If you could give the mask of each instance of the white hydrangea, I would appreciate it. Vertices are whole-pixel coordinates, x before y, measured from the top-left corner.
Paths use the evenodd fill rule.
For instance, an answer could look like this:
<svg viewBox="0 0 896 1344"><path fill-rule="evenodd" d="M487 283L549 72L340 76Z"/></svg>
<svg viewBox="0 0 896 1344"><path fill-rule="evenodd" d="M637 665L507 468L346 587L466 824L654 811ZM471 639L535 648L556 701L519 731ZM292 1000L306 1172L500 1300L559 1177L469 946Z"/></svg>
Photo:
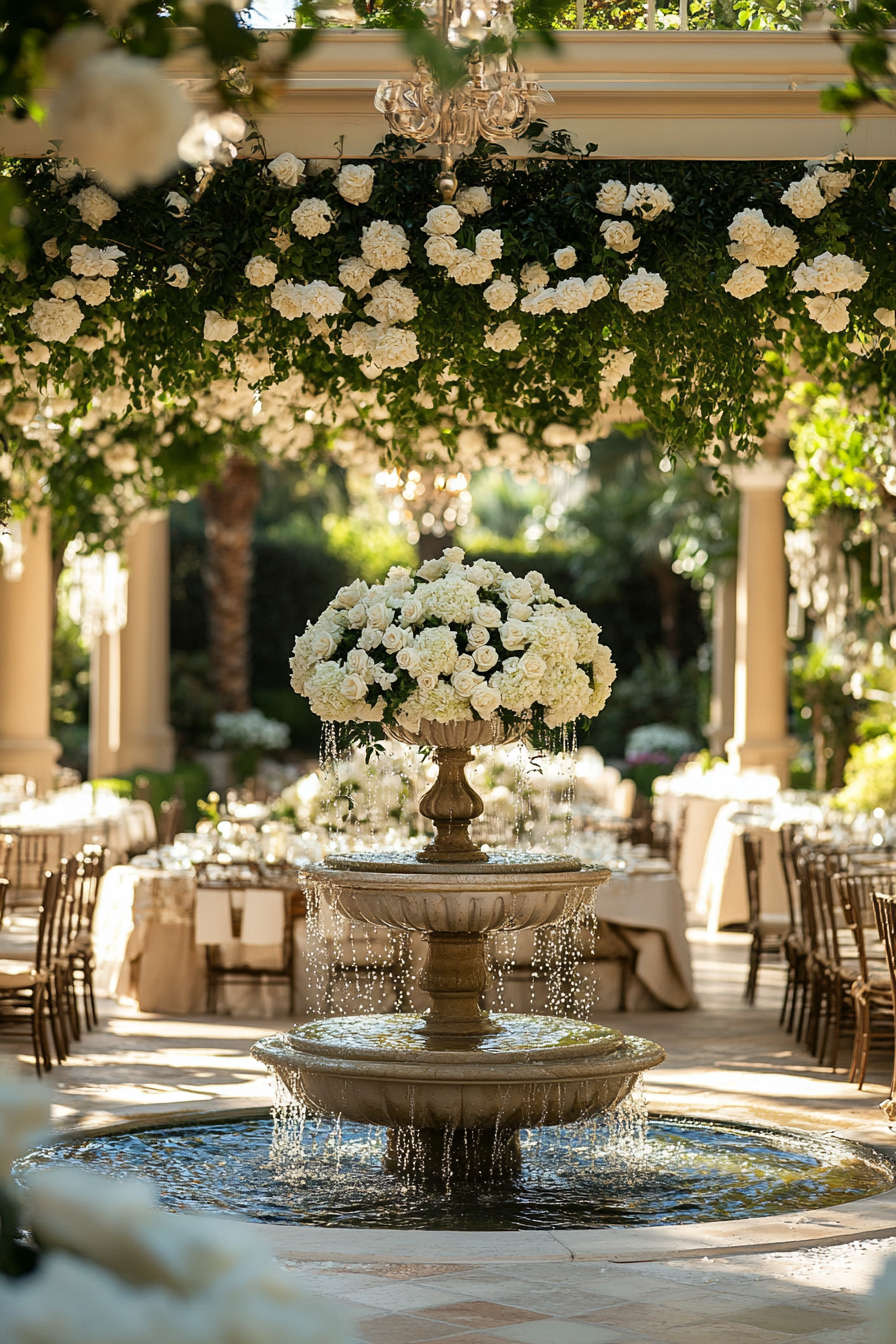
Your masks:
<svg viewBox="0 0 896 1344"><path fill-rule="evenodd" d="M310 238L324 235L330 231L333 218L332 212L327 202L319 198L311 198L304 199L291 215L291 220L296 231L301 237Z"/></svg>
<svg viewBox="0 0 896 1344"><path fill-rule="evenodd" d="M375 322L395 323L412 321L416 316L421 301L413 291L392 277L372 288L370 299L365 307L366 314Z"/></svg>
<svg viewBox="0 0 896 1344"><path fill-rule="evenodd" d="M187 267L181 264L176 264L169 267L166 274L166 281L170 286L178 289L187 287L189 280L189 273Z"/></svg>
<svg viewBox="0 0 896 1344"><path fill-rule="evenodd" d="M225 318L215 310L206 310L203 333L204 340L216 342L226 342L230 340L237 334L238 328L237 321Z"/></svg>
<svg viewBox="0 0 896 1344"><path fill-rule="evenodd" d="M90 306L97 306L108 299L111 292L111 288L109 280L103 277L97 278L83 278L78 281L77 288L77 296Z"/></svg>
<svg viewBox="0 0 896 1344"><path fill-rule="evenodd" d="M641 266L638 271L626 278L619 286L618 297L633 313L655 311L664 305L668 291L668 287L659 274L649 272Z"/></svg>
<svg viewBox="0 0 896 1344"><path fill-rule="evenodd" d="M619 180L611 179L601 187L596 196L596 207L601 213L617 216L622 214L628 194L628 188Z"/></svg>
<svg viewBox="0 0 896 1344"><path fill-rule="evenodd" d="M275 262L261 255L254 255L245 267L244 273L250 284L256 287L263 287L273 284L277 277L277 266Z"/></svg>
<svg viewBox="0 0 896 1344"><path fill-rule="evenodd" d="M31 315L28 322L30 330L42 341L67 343L75 334L83 321L83 314L76 300L67 301L53 298L48 300L39 299L34 302Z"/></svg>
<svg viewBox="0 0 896 1344"><path fill-rule="evenodd" d="M391 270L400 270L407 266L409 243L403 228L380 219L374 221L362 230L361 252L365 261L376 269Z"/></svg>
<svg viewBox="0 0 896 1344"><path fill-rule="evenodd" d="M489 191L480 185L471 187L462 188L458 191L454 201L455 208L464 216L481 215L489 211L493 207Z"/></svg>
<svg viewBox="0 0 896 1344"><path fill-rule="evenodd" d="M118 274L119 269L118 260L125 257L125 251L114 245L103 248L96 248L81 244L77 244L72 248L69 260L69 266L73 274L80 276L102 276L110 278Z"/></svg>
<svg viewBox="0 0 896 1344"><path fill-rule="evenodd" d="M600 231L603 236L606 246L619 253L626 254L635 250L638 246L640 240L634 237L633 225L628 221L606 219L600 226Z"/></svg>
<svg viewBox="0 0 896 1344"><path fill-rule="evenodd" d="M483 297L490 308L496 311L502 311L511 306L515 302L518 292L517 286L513 282L511 276L503 274L483 290Z"/></svg>
<svg viewBox="0 0 896 1344"><path fill-rule="evenodd" d="M364 164L348 164L341 167L334 180L334 185L342 198L352 204L357 205L369 202L375 179L375 171L371 166Z"/></svg>
<svg viewBox="0 0 896 1344"><path fill-rule="evenodd" d="M480 284L491 278L494 270L492 262L478 256L469 249L459 248L455 252L448 270L449 275L458 285L465 286Z"/></svg>
<svg viewBox="0 0 896 1344"><path fill-rule="evenodd" d="M499 259L503 253L503 240L502 231L495 229L486 229L479 232L476 236L475 251L477 256L487 261L493 261Z"/></svg>
<svg viewBox="0 0 896 1344"><path fill-rule="evenodd" d="M849 307L851 300L827 295L818 295L811 298L806 297L804 301L810 316L824 331L831 333L845 330L849 321Z"/></svg>
<svg viewBox="0 0 896 1344"><path fill-rule="evenodd" d="M341 261L339 267L339 283L359 295L366 293L369 288L370 281L375 273L375 268L371 266L361 257L355 257Z"/></svg>
<svg viewBox="0 0 896 1344"><path fill-rule="evenodd" d="M446 597L443 589L440 593L429 593L425 603L427 614L443 621L442 625L425 627L416 635L413 646L420 655L423 671L435 676L450 675L454 670L458 657L457 636L448 626L447 621L454 618L442 616L442 609L451 610L456 609L456 604L452 605L450 597ZM450 580L442 580L431 586L435 590L440 584L449 584Z"/></svg>
<svg viewBox="0 0 896 1344"><path fill-rule="evenodd" d="M568 313L574 313L588 306L592 300L593 291L588 283L578 278L569 278L558 282L553 292L553 305L555 309Z"/></svg>
<svg viewBox="0 0 896 1344"><path fill-rule="evenodd" d="M749 263L744 263L735 270L727 282L721 287L736 299L743 300L750 297L767 286L767 278L764 272L756 266Z"/></svg>
<svg viewBox="0 0 896 1344"><path fill-rule="evenodd" d="M816 257L810 266L802 262L794 272L794 282L796 289L801 291L816 290L829 295L835 294L846 290L855 292L862 288L869 278L869 273L863 265L843 254L833 254L826 252Z"/></svg>
<svg viewBox="0 0 896 1344"><path fill-rule="evenodd" d="M492 331L487 332L484 337L484 345L493 351L499 353L517 349L522 339L522 333L518 324L513 321L505 321Z"/></svg>
<svg viewBox="0 0 896 1344"><path fill-rule="evenodd" d="M577 259L577 255L575 249L570 246L558 249L554 253L554 261L558 268L564 270L570 269L575 266Z"/></svg>
<svg viewBox="0 0 896 1344"><path fill-rule="evenodd" d="M120 208L117 202L103 190L95 185L89 185L71 197L70 201L77 209L84 223L96 230L119 213Z"/></svg>
<svg viewBox="0 0 896 1344"><path fill-rule="evenodd" d="M455 235L461 227L463 222L461 214L453 205L444 204L433 208L428 211L425 222L421 227L424 232L430 235Z"/></svg>
<svg viewBox="0 0 896 1344"><path fill-rule="evenodd" d="M825 207L826 202L815 176L808 175L791 183L781 197L781 203L788 207L798 219L808 219L817 216Z"/></svg>
<svg viewBox="0 0 896 1344"><path fill-rule="evenodd" d="M305 173L305 163L290 152L282 152L267 164L266 170L275 180L282 189L289 189L296 187Z"/></svg>
<svg viewBox="0 0 896 1344"><path fill-rule="evenodd" d="M651 183L644 182L635 184L628 190L623 209L638 214L641 219L650 221L658 217L661 213L675 210L671 196L664 186Z"/></svg>

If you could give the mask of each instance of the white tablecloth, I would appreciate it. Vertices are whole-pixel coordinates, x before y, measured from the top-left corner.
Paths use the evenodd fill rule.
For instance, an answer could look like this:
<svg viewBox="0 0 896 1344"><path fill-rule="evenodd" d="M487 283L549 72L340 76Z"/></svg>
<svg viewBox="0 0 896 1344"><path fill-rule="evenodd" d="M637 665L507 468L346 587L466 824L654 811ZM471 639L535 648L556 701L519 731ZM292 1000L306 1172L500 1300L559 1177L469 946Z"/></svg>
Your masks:
<svg viewBox="0 0 896 1344"><path fill-rule="evenodd" d="M156 831L154 815L149 803L141 800L123 801L114 811L54 819L51 809L38 806L32 810L19 810L0 816L0 832L22 832L47 834L61 837L63 856L75 854L87 844L102 844L110 850L113 863L121 862L130 855L143 852L156 842Z"/></svg>
<svg viewBox="0 0 896 1344"><path fill-rule="evenodd" d="M760 840L762 849L760 873L760 905L763 918L784 928L789 922L789 905L780 854L780 825L754 820L744 815L741 802L729 802L718 812L707 846L697 901L697 911L705 918L708 931L714 933L732 924L746 923L749 913L745 866L741 838L746 829Z"/></svg>
<svg viewBox="0 0 896 1344"><path fill-rule="evenodd" d="M616 873L595 895L594 908L598 918L621 929L625 938L636 949L635 976L660 1004L671 1009L684 1009L695 1005L690 953L686 935L686 911L681 885L674 874L633 874Z"/></svg>

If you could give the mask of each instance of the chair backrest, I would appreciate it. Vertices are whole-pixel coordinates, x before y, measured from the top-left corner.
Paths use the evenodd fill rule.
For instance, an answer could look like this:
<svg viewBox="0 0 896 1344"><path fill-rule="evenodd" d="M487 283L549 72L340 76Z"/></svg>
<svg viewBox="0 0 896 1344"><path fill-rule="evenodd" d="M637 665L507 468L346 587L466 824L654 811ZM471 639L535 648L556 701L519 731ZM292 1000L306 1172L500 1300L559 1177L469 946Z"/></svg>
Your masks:
<svg viewBox="0 0 896 1344"><path fill-rule="evenodd" d="M9 884L9 879L5 877L0 877L0 924L2 924L5 908L7 892Z"/></svg>
<svg viewBox="0 0 896 1344"><path fill-rule="evenodd" d="M12 865L15 848L15 836L11 834L0 834L0 876L8 878L10 874Z"/></svg>
<svg viewBox="0 0 896 1344"><path fill-rule="evenodd" d="M97 903L99 882L103 875L108 857L108 851L98 846L86 846L83 852L78 855L77 895L73 921L72 937L85 933L89 935L92 931Z"/></svg>
<svg viewBox="0 0 896 1344"><path fill-rule="evenodd" d="M62 837L55 832L14 832L13 855L8 874L10 878L9 905L15 905L17 898L27 892L40 891L44 884L44 876L47 871L57 869L62 856Z"/></svg>
<svg viewBox="0 0 896 1344"><path fill-rule="evenodd" d="M779 834L779 853L787 897L791 931L799 931L801 926L801 914L796 866L797 836L797 828L792 824L786 823L781 826Z"/></svg>
<svg viewBox="0 0 896 1344"><path fill-rule="evenodd" d="M832 876L832 887L841 907L845 923L854 940L858 957L862 982L867 983L869 979L868 952L866 931L870 929L882 937L877 921L876 907L871 897L876 890L896 895L896 874L837 873Z"/></svg>
<svg viewBox="0 0 896 1344"><path fill-rule="evenodd" d="M872 902L884 946L895 1008L896 1008L896 897L876 890L872 894Z"/></svg>
<svg viewBox="0 0 896 1344"><path fill-rule="evenodd" d="M52 961L53 947L54 923L57 911L60 882L60 872L56 871L46 871L44 877L43 894L40 909L35 950L35 965L38 972L47 969Z"/></svg>
<svg viewBox="0 0 896 1344"><path fill-rule="evenodd" d="M760 870L762 858L762 844L760 838L745 831L741 836L745 864L749 911L748 926L751 932L759 928L760 918Z"/></svg>
<svg viewBox="0 0 896 1344"><path fill-rule="evenodd" d="M161 803L158 824L158 840L161 845L172 845L175 836L183 831L185 809L183 800L176 796Z"/></svg>

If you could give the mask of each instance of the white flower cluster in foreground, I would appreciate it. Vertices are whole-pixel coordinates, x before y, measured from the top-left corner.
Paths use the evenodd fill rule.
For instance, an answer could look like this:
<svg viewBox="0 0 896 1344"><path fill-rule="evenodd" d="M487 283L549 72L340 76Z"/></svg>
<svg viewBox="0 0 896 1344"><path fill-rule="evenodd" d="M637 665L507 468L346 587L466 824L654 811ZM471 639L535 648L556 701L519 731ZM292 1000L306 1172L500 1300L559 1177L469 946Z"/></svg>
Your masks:
<svg viewBox="0 0 896 1344"><path fill-rule="evenodd" d="M855 292L862 288L869 278L869 274L862 264L844 255L833 255L828 251L815 258L811 265L803 263L796 268L793 278L796 290L807 292L817 291L815 296L804 300L810 316L827 332L844 331L848 325L850 299L841 297L843 290Z"/></svg>
<svg viewBox="0 0 896 1344"><path fill-rule="evenodd" d="M454 205L444 204L429 210L425 223L420 227L428 236L425 248L430 265L444 267L452 280L463 286L481 284L490 279L494 271L493 262L503 255L503 238L500 230L482 229L476 236L475 249L459 248L454 237L463 224L463 216Z"/></svg>
<svg viewBox="0 0 896 1344"><path fill-rule="evenodd" d="M342 722L381 722L386 715L414 733L422 720L445 722L493 718L499 710L555 728L584 716L594 717L605 705L616 672L608 649L600 643L600 629L581 611L556 595L535 570L520 580L490 560L466 564L463 549L454 546L413 573L399 566L390 570L384 583L370 586L358 579L340 591L318 620L297 638L291 665L293 690L309 699L311 710L324 720Z"/></svg>
<svg viewBox="0 0 896 1344"><path fill-rule="evenodd" d="M829 204L840 197L850 185L855 175L854 171L845 172L830 166L842 161L845 156L842 152L830 159L820 161L810 160L805 163L806 174L802 178L792 182L780 199L798 219L809 219L815 217Z"/></svg>

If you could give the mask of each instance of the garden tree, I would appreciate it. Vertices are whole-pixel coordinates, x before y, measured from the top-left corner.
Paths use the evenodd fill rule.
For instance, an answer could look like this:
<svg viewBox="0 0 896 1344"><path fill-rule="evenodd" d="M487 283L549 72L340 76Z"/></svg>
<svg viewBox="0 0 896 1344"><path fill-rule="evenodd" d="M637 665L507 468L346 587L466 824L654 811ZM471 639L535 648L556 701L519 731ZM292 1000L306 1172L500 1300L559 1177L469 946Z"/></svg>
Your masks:
<svg viewBox="0 0 896 1344"><path fill-rule="evenodd" d="M211 674L220 710L240 712L250 709L249 604L252 570L252 537L256 509L261 496L259 463L235 454L228 459L218 479L203 484L200 495L204 517L207 548L203 576L208 597L209 648Z"/></svg>

